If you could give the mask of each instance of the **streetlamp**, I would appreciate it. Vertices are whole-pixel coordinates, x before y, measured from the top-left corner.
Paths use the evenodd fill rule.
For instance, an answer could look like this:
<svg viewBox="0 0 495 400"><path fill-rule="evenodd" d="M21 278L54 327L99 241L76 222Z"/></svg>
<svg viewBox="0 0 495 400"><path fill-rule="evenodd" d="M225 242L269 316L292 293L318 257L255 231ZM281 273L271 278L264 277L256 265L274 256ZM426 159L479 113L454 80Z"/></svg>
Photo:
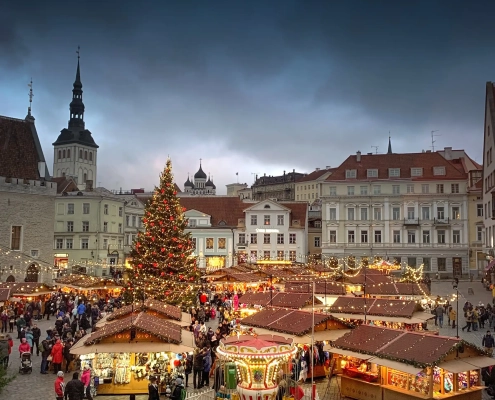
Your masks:
<svg viewBox="0 0 495 400"><path fill-rule="evenodd" d="M459 280L458 278L454 278L454 282L453 287L456 291L456 323L457 321L456 328L456 338L460 339L459 338L459 292L458 288Z"/></svg>

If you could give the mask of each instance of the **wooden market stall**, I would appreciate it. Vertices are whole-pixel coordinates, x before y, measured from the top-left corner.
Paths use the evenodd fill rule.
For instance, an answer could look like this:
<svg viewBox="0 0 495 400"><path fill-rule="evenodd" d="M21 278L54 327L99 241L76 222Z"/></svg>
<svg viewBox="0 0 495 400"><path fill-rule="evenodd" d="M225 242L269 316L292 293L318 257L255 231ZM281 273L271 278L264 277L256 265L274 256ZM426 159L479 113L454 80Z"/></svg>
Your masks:
<svg viewBox="0 0 495 400"><path fill-rule="evenodd" d="M53 290L51 287L43 283L33 282L5 282L0 284L0 288L10 289L10 301L18 301L22 300L31 301L35 299L42 298L50 294Z"/></svg>
<svg viewBox="0 0 495 400"><path fill-rule="evenodd" d="M207 276L208 281L215 286L215 291L220 292L226 290L233 292L246 292L248 289L257 291L260 285L267 285L267 275L259 270L248 272L239 272L236 270L229 268L217 271Z"/></svg>
<svg viewBox="0 0 495 400"><path fill-rule="evenodd" d="M337 360L337 372L341 373L341 395L359 400L376 399L390 400L455 398L461 400L481 400L483 386L479 369L495 364L495 360L486 356L483 350L460 339L449 337L429 335L423 333L402 331L388 328L360 325L347 334L334 341L331 346L325 346Z"/></svg>
<svg viewBox="0 0 495 400"><path fill-rule="evenodd" d="M338 297L346 294L345 286L339 282L328 279L326 280L319 280L315 282L314 292L316 297L325 305L331 305ZM283 291L286 293L313 293L313 282L308 280L294 280L285 282Z"/></svg>
<svg viewBox="0 0 495 400"><path fill-rule="evenodd" d="M121 291L122 287L111 278L97 277L80 274L72 274L63 276L55 280L58 287L63 293L75 292L88 296L95 295L99 297L106 297L107 295L111 297L118 297Z"/></svg>
<svg viewBox="0 0 495 400"><path fill-rule="evenodd" d="M329 312L336 318L358 325L365 323L371 325L389 327L395 329L401 329L413 331L426 331L438 334L438 330L434 330L432 326L428 327L428 322L434 319L433 314L424 312L422 306L415 301L409 300L383 299L341 296L337 299L329 309Z"/></svg>
<svg viewBox="0 0 495 400"><path fill-rule="evenodd" d="M267 308L241 320L241 328L244 327L252 328L256 334L279 334L286 338L290 338L299 346L299 351L303 353L309 351L312 341L312 336L313 316L311 312L296 310L277 308ZM326 376L325 367L325 361L323 354L323 347L325 342L333 341L349 332L353 325L346 323L335 318L328 314L318 313L314 313L314 336L313 340L315 348L314 352L319 355L314 367L314 377ZM310 378L311 371L307 373Z"/></svg>
<svg viewBox="0 0 495 400"><path fill-rule="evenodd" d="M80 357L82 366L88 364L92 370L92 374L95 378L98 395L129 395L132 400L136 395L148 393L149 376L156 376L161 392L165 393L166 385L171 385L178 373L176 369L179 365L177 354L194 350L194 339L192 334L177 323L143 312L136 314L132 313L126 317L109 322L94 333L84 337L70 349L71 353Z"/></svg>

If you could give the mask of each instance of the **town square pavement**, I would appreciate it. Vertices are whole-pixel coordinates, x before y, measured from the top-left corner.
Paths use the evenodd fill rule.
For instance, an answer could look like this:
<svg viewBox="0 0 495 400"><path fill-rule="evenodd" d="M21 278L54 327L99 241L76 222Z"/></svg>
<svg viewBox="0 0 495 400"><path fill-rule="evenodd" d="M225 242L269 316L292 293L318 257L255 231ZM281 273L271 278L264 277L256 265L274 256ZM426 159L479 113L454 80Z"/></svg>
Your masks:
<svg viewBox="0 0 495 400"><path fill-rule="evenodd" d="M52 373L46 375L40 374L40 370L41 356L33 355L33 374L21 375L18 372L20 362L17 349L19 345L15 332L13 336L14 340L14 346L11 357L9 369L10 373L14 374L15 378L3 391L0 395L1 400L15 400L19 399L26 400L35 399L44 400L55 399L54 388L54 381L56 376ZM484 289L480 281L471 282L462 280L459 284L459 295L460 299L459 306L461 327L464 326L464 321L462 309L465 301L470 301L474 305L478 305L479 302L486 304L492 301L491 292ZM452 287L452 281L433 281L431 291L433 295L438 295L452 299L455 291ZM475 344L481 346L482 337L488 328L482 330L467 332L459 329L459 336L467 341ZM54 320L52 317L49 321L43 320L38 322L38 325L42 331L42 338L46 337L46 330L53 326ZM447 336L456 336L456 329L449 328L447 325L447 319L445 317L444 322L444 327L440 329L440 334ZM128 400L129 396L97 396L98 399L105 400ZM318 383L318 391L321 400L325 392L325 382ZM143 396L136 396L136 400L147 400L147 395ZM72 372L65 375L66 382L70 380ZM483 399L490 399L490 397L484 392ZM473 294L470 294L469 288L472 288ZM216 327L213 322L212 327ZM455 301L453 304L455 308Z"/></svg>

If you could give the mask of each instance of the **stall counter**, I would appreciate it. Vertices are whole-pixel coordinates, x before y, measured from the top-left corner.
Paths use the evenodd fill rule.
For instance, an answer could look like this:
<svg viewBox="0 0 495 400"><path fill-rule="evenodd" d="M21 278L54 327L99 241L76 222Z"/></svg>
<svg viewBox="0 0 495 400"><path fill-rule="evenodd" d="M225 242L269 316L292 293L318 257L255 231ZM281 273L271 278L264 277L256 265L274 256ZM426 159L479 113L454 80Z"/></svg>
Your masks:
<svg viewBox="0 0 495 400"><path fill-rule="evenodd" d="M343 396L358 400L383 400L382 390L382 386L378 383L367 382L362 380L353 378L343 375L341 377L341 390Z"/></svg>

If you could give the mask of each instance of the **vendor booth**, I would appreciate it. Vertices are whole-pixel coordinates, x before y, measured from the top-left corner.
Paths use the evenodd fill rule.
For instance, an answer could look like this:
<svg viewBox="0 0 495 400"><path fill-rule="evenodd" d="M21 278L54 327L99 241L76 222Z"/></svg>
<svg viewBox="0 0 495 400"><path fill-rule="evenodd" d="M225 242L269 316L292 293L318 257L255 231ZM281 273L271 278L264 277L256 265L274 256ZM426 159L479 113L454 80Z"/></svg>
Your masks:
<svg viewBox="0 0 495 400"><path fill-rule="evenodd" d="M250 309L270 306L297 309L312 307L313 301L313 297L311 293L296 293L274 292L255 292L251 293L246 293L239 297L239 303L242 308ZM314 304L318 306L322 305L322 303L315 295Z"/></svg>
<svg viewBox="0 0 495 400"><path fill-rule="evenodd" d="M341 395L360 400L375 399L391 400L414 399L437 399L450 398L475 400L481 399L483 386L480 369L495 364L495 360L485 355L482 349L457 338L429 335L418 332L408 332L385 328L362 325L325 347L337 360L338 371L341 375Z"/></svg>
<svg viewBox="0 0 495 400"><path fill-rule="evenodd" d="M119 297L122 287L116 283L113 279L91 276L80 274L71 274L59 278L54 281L63 293L68 293L73 292L83 294L88 297L92 296L105 298L106 296L115 297Z"/></svg>
<svg viewBox="0 0 495 400"><path fill-rule="evenodd" d="M194 339L191 333L183 329L180 325L146 313L141 312L121 319L110 322L92 334L85 336L70 349L71 354L79 355L82 367L87 364L92 368L92 374L95 378L95 386L99 395L129 395L132 399L137 394L148 394L149 377L156 376L160 391L164 393L167 385L171 384L180 372L182 353L194 350Z"/></svg>
<svg viewBox="0 0 495 400"><path fill-rule="evenodd" d="M346 294L346 288L342 283L331 280L324 280L315 282L314 293L317 299L324 305L331 305L338 297ZM285 282L283 291L286 293L313 293L313 282L308 280L301 280L297 281L289 281Z"/></svg>

